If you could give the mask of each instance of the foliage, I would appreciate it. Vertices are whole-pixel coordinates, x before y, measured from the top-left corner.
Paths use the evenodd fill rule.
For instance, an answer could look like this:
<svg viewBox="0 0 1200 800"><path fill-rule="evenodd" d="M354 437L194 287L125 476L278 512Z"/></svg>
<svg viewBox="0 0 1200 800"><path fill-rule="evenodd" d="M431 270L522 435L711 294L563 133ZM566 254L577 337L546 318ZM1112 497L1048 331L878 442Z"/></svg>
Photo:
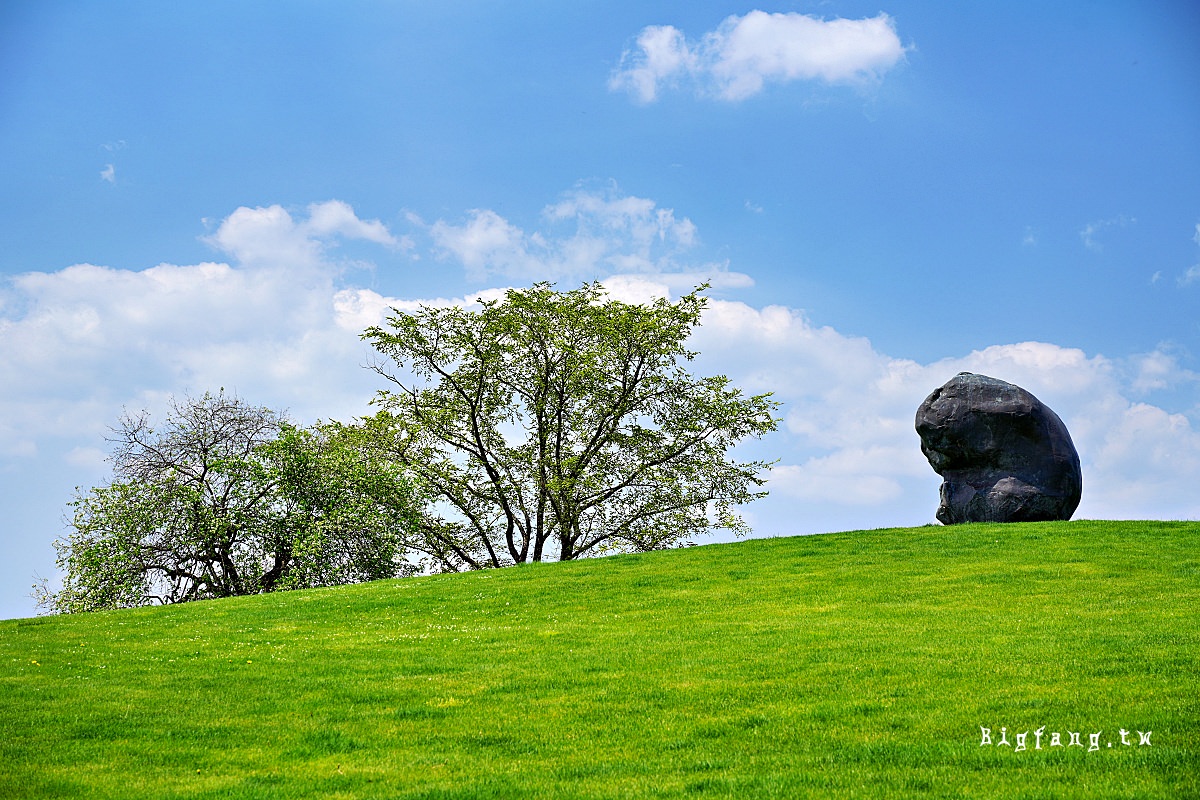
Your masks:
<svg viewBox="0 0 1200 800"><path fill-rule="evenodd" d="M679 550L115 612L0 622L0 797L121 798L732 798L1183 798L1200 796L1200 631L1194 623L1200 600L1200 523L1082 521L918 528L756 540ZM1044 726L1049 731L1103 732L1099 751L1068 747L981 747L980 725L1014 734ZM1152 747L1122 746L1121 729L1150 731Z"/></svg>
<svg viewBox="0 0 1200 800"><path fill-rule="evenodd" d="M55 543L64 579L60 592L39 588L40 602L51 611L68 612L171 603L392 577L415 569L403 558L406 533L414 527L416 502L411 485L397 465L381 457L351 429L334 424L297 428L269 409L254 407L224 393L174 403L162 429L154 428L147 413L124 417L115 433L112 483L77 495L72 504L72 531Z"/></svg>
<svg viewBox="0 0 1200 800"><path fill-rule="evenodd" d="M265 478L275 483L275 507L282 538L291 542L291 560L278 585L288 589L344 584L412 574L418 567L405 559L408 543L420 517L418 493L401 466L380 452L354 428L331 422L305 430L284 424L277 439L261 447L259 453L265 468Z"/></svg>
<svg viewBox="0 0 1200 800"><path fill-rule="evenodd" d="M380 413L363 428L389 444L398 460L414 472L451 518L428 518L415 545L435 570L460 570L619 551L646 551L672 547L715 527L746 530L732 506L757 498L766 462L737 463L724 456L737 441L775 430L774 403L766 394L746 398L723 377L694 378L680 364L696 355L683 347L704 308L703 286L672 304L664 299L647 306L607 300L596 282L562 294L543 282L528 290L509 290L502 301L484 301L480 311L430 307L389 317L387 327L371 327L364 335L382 355L411 372L411 381L379 362L375 369L399 388L379 393Z"/></svg>

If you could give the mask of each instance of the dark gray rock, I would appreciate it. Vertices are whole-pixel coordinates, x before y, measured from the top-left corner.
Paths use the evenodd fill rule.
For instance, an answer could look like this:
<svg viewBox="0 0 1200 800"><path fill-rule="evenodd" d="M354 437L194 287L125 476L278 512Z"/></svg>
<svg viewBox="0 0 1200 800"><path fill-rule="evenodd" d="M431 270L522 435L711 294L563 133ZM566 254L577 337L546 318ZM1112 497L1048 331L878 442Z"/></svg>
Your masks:
<svg viewBox="0 0 1200 800"><path fill-rule="evenodd" d="M963 372L932 393L917 409L916 426L922 449L933 469L943 477L937 519L943 523L1069 520L1080 502L1082 481L1079 458L1069 434L1059 417L1030 393L1019 387L990 377Z"/></svg>

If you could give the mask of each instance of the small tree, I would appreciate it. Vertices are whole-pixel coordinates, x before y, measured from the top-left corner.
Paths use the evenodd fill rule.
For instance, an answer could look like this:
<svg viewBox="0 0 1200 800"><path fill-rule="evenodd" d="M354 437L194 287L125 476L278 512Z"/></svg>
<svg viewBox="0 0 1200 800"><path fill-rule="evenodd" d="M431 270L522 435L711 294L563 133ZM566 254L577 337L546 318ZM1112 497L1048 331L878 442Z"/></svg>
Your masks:
<svg viewBox="0 0 1200 800"><path fill-rule="evenodd" d="M592 554L670 548L716 527L746 531L732 507L761 496L763 461L737 463L725 455L738 440L775 430L775 403L766 395L746 397L724 377L695 378L679 364L695 356L683 346L705 307L704 286L676 301L634 305L608 300L597 282L563 294L541 282L528 290L508 290L503 301L484 301L482 311L427 307L389 317L386 327L372 327L363 334L381 354L411 373L412 381L379 362L374 369L399 388L380 392L376 400L382 411L363 428L389 445L395 458L414 473L448 516L425 518L414 544L434 570L478 569L555 557L564 561Z"/></svg>
<svg viewBox="0 0 1200 800"><path fill-rule="evenodd" d="M404 559L405 539L416 523L416 498L398 464L377 458L356 432L333 424L300 430L269 409L253 407L223 393L174 403L162 429L153 428L146 413L124 417L115 433L112 483L75 496L70 535L55 542L59 567L66 572L60 592L37 588L40 604L57 613L186 601L391 577L416 569Z"/></svg>

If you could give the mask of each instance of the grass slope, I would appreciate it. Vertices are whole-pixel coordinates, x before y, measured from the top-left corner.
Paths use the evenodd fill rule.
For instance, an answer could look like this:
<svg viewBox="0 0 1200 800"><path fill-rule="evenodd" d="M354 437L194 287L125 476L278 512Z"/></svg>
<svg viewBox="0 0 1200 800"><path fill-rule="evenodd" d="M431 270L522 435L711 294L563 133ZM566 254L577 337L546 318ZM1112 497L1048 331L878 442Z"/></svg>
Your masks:
<svg viewBox="0 0 1200 800"><path fill-rule="evenodd" d="M129 611L0 622L0 796L118 798L829 797L1184 797L1200 795L1200 523L1074 522L887 530L741 542L685 550ZM1045 726L1042 749L982 745L981 725L1007 738ZM1080 732L1083 746L1049 747L1053 732ZM1149 746L1138 746L1138 731L1152 731ZM1086 747L1096 731L1100 750Z"/></svg>

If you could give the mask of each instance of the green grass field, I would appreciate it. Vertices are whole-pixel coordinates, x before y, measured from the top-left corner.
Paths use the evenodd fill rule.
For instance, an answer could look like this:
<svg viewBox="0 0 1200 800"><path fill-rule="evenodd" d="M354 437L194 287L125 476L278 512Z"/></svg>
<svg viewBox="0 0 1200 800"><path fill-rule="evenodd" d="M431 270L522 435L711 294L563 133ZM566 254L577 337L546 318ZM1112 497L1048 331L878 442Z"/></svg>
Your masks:
<svg viewBox="0 0 1200 800"><path fill-rule="evenodd" d="M429 798L822 797L1186 798L1200 796L1200 522L1083 522L931 527L758 540L675 551L126 611L0 622L0 796L116 798ZM1051 732L1079 733L1081 746L1050 746ZM982 745L981 726L1004 738L1013 746ZM1016 734L1027 731L1026 749L1017 751ZM1045 726L1039 750L1032 731Z"/></svg>

